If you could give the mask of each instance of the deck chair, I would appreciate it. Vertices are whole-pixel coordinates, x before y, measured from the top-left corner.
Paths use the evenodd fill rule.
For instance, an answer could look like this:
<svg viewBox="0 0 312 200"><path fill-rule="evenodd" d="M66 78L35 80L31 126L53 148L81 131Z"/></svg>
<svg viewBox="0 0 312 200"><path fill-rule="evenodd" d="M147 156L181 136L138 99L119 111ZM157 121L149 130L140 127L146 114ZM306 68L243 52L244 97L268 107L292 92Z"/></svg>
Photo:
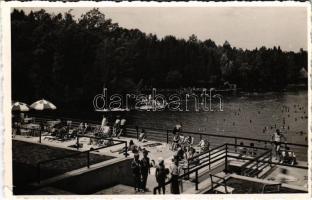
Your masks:
<svg viewBox="0 0 312 200"><path fill-rule="evenodd" d="M226 185L226 181L225 178L220 177L215 175L210 174L211 182L211 187L212 191L215 191L215 193L230 194L234 191L234 188L230 187ZM219 180L213 180L213 178L217 178Z"/></svg>

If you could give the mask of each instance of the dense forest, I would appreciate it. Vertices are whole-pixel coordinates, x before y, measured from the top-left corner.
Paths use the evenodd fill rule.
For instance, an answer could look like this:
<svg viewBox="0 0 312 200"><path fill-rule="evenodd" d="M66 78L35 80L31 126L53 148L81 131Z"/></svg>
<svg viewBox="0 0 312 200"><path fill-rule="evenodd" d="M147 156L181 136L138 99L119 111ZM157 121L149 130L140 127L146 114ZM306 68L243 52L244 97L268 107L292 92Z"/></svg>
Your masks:
<svg viewBox="0 0 312 200"><path fill-rule="evenodd" d="M280 47L267 48L263 47L250 50L245 50L234 47L226 40L223 45L218 45L210 39L202 41L192 34L188 40L180 39L170 35L160 39L156 35L144 33L137 29L126 29L109 19L97 9L92 9L77 19L72 15L70 10L64 14L50 14L42 10L26 14L21 10L14 10L11 14L12 49L12 99L30 103L43 97L50 100L58 105L89 105L95 95L101 92L104 86L115 92L128 92L139 91L144 87L167 88L200 87L220 87L226 82L235 83L242 91L255 91L262 92L283 90L287 85L299 83L302 79L301 72L303 68L307 70L307 52L301 49L296 52L283 52Z"/></svg>

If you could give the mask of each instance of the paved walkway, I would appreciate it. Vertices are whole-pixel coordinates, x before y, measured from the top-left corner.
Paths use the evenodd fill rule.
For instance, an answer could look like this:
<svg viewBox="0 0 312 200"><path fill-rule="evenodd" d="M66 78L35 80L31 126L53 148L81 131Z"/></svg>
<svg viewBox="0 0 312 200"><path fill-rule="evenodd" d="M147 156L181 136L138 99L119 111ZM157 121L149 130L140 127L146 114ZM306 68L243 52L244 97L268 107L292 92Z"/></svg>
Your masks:
<svg viewBox="0 0 312 200"><path fill-rule="evenodd" d="M172 163L173 152L169 148L168 144L155 141L140 142L136 139L132 138L120 137L119 141L120 140L130 142L128 141L133 140L135 144L149 151L150 160L154 160L156 165L160 156L164 159L165 167L169 168ZM75 144L76 144L76 140L64 141L64 142L52 140L45 139L43 138L41 144L56 147L64 148L73 150L74 148L68 147ZM124 155L117 152L113 153L110 151L115 151L124 147L124 144L122 144L102 149L95 153L111 156L118 157L124 157ZM151 167L151 173L148 177L147 186L151 191L146 193L152 193L153 188L157 185L155 174L155 167ZM89 145L90 138L79 138L79 142L83 144L83 147L79 149L83 151L88 150L92 147L96 148L99 146L93 145ZM17 135L14 139L39 144L39 137L29 137ZM133 159L133 153L129 151L129 157ZM140 153L140 159L144 156ZM130 193L134 193L133 188ZM169 193L169 185L167 189Z"/></svg>
<svg viewBox="0 0 312 200"><path fill-rule="evenodd" d="M140 142L137 139L131 138L122 137L118 140L126 141L129 143L130 140L133 140L135 144L142 148L146 148L149 152L149 157L157 163L159 157L163 158L165 162L165 166L169 168L171 164L171 160L173 156L173 152L169 148L168 144L156 141ZM297 181L290 181L289 184L301 186L307 186L307 170L295 168L287 167L283 167L277 166L276 169L267 176L266 179L270 179L275 178L280 172L282 167L288 169L289 175L295 177ZM140 193L135 193L133 188L128 186L120 185L113 186L115 187L102 190L95 194L115 194L113 193L122 194L142 194ZM42 140L42 144L57 147L71 149L75 149L68 146L76 144L76 140L64 141L65 142L43 139ZM117 157L124 157L124 155L117 152L113 153L110 151L115 151L125 146L122 144L102 149L95 153L102 154ZM151 167L151 173L148 178L147 183L147 187L150 191L144 194L153 194L153 189L157 184L155 176L155 167ZM89 145L90 138L80 138L79 142L83 144L83 147L79 150L88 150L92 147L95 148L98 146ZM19 140L36 143L38 144L39 138L37 137L29 137L17 135L14 139ZM195 187L193 182L187 181L183 181L184 191L189 188ZM170 185L166 185L166 194L170 193ZM307 162L303 162L298 161L303 166L307 165ZM132 152L129 152L129 157L132 158L133 156ZM140 158L142 158L143 154L140 154Z"/></svg>

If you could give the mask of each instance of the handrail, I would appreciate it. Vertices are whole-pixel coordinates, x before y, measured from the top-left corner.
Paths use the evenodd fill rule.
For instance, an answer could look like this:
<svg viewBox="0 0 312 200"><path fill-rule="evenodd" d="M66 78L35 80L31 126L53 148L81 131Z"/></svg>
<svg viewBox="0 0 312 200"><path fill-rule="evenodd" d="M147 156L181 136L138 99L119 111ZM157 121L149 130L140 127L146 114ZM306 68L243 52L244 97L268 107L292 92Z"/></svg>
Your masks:
<svg viewBox="0 0 312 200"><path fill-rule="evenodd" d="M201 157L199 161L199 162L204 159L206 158L213 159L218 156L221 155L223 153L221 151L221 154L220 153L220 151L225 150L223 149L219 150L219 151L214 153L215 154L211 154L211 152L221 148L222 147L226 145L227 146L233 146L237 147L238 146L248 148L258 149L271 151L266 148L258 147L253 147L241 145L238 145L226 143L226 144L219 146L204 152L195 156L191 158L187 159L188 163L188 164L193 161L199 158L200 157ZM202 156L206 154L208 154L207 156L203 157ZM218 155L214 155L218 153L219 153ZM207 162L207 160L206 160L203 162Z"/></svg>
<svg viewBox="0 0 312 200"><path fill-rule="evenodd" d="M95 123L100 123L99 121L91 120L78 119L63 117L55 117L53 118L64 120L68 120L69 122L69 120L82 122ZM33 114L31 115L34 116L35 120L36 118L39 119L46 119L47 121L52 119L50 117L52 116L44 116Z"/></svg>
<svg viewBox="0 0 312 200"><path fill-rule="evenodd" d="M254 172L253 167L257 166L257 170L258 170L263 166L265 166L265 164L270 164L268 163L264 163L260 161L263 161L267 158L271 158L270 154L266 155L264 156L266 157L258 158L260 159L255 161L257 162L253 163L250 167L249 165L249 171L247 168L246 171L248 171L249 174L252 173L253 170ZM260 167L259 165L260 162ZM263 160L260 160L261 159Z"/></svg>
<svg viewBox="0 0 312 200"><path fill-rule="evenodd" d="M183 174L177 177L180 179L193 173L195 173L195 189L198 190L198 170L211 165L212 164L222 159L225 159L225 168L227 169L227 157L234 158L245 160L250 160L247 165L249 165L253 162L256 161L260 163L276 164L279 165L288 166L286 165L269 161L261 160L260 159L268 154L267 158L271 154L271 150L270 149L260 148L266 150L263 154L262 154L254 158L240 157L238 156L228 155L228 146L236 146L232 144L224 143L226 144L221 145L202 154L200 155L208 154L217 149L221 148L225 146L225 150L226 150L220 158L214 157L216 159L212 161L210 158L207 162L207 160L199 165L199 166L192 167L191 171L188 165L189 170ZM154 187L153 193L156 194L157 190L162 186L156 186L158 187ZM167 185L173 181L171 179L164 183L164 185ZM308 167L298 166L292 166L299 168L308 169ZM220 152L218 151L213 154ZM251 148L253 147L249 147L247 148ZM208 157L203 157L206 158Z"/></svg>
<svg viewBox="0 0 312 200"><path fill-rule="evenodd" d="M243 168L245 168L253 162L258 160L262 157L271 152L270 148L269 150L268 150L261 154L251 160L249 161L251 162L248 162L241 166L241 168L245 169Z"/></svg>
<svg viewBox="0 0 312 200"><path fill-rule="evenodd" d="M206 164L194 169L183 174L179 176L178 175L178 179L180 179L190 174L195 173L196 173L196 187L198 187L198 170L202 169L203 168L208 166L208 165L213 163L226 157L224 155L223 157L213 162L209 163ZM158 185L157 187L155 187L153 191L154 193L155 195L156 193L156 192L159 187ZM171 179L166 182L165 183L164 185L167 185L173 181Z"/></svg>
<svg viewBox="0 0 312 200"><path fill-rule="evenodd" d="M228 146L241 147L250 148L264 150L268 150L268 148L254 146L250 146L242 145L235 144L227 143Z"/></svg>
<svg viewBox="0 0 312 200"><path fill-rule="evenodd" d="M90 154L93 151L97 151L97 150L113 146L118 145L124 143L122 142L118 143L116 143L111 145L100 147L97 148L84 151L80 151L72 154L70 154L63 156L55 158L42 161L41 161L36 164L41 164L57 160L61 160L67 158L72 157L85 153L89 152Z"/></svg>
<svg viewBox="0 0 312 200"><path fill-rule="evenodd" d="M241 165L242 172L243 174L248 173L252 173L250 172L254 171L253 167L257 166L257 170L259 169L258 167L258 163L262 161L262 160L259 160L264 157L264 158L263 161L268 156L271 157L270 155L272 151L271 150L267 150L269 151L266 151L262 154L258 156L246 163L242 166ZM247 166L249 165L252 165L250 166L249 167L248 169ZM253 164L251 163L256 162ZM265 157L263 156L267 156Z"/></svg>
<svg viewBox="0 0 312 200"><path fill-rule="evenodd" d="M227 144L224 144L220 146L218 146L214 148L204 152L193 157L188 159L189 162L190 160L190 162L206 154L208 154L215 150L216 150L222 147L223 146L227 145L228 146L233 146L238 147L236 146L248 148L258 149L272 151L267 149L268 148L256 147L254 145L254 147L242 145L240 145L225 143ZM206 156L210 156L212 155L208 155ZM206 158L208 157L203 157ZM212 159L211 157L210 159Z"/></svg>
<svg viewBox="0 0 312 200"><path fill-rule="evenodd" d="M211 174L211 176L221 179L225 180L225 178L221 177L220 176Z"/></svg>
<svg viewBox="0 0 312 200"><path fill-rule="evenodd" d="M226 144L224 144L219 146L215 148L214 148L202 153L202 154L195 156L191 158L187 159L187 167L188 171L193 168L198 167L196 165L190 166L191 163L198 160L201 165L208 162L209 166L210 169L211 165L210 167L212 160L216 158L224 153L223 150L225 150ZM207 156L200 158L199 157L206 154L208 154ZM220 149L221 150L212 153L212 151L218 150L216 149ZM208 160L204 160L207 158L208 158ZM205 161L202 161L203 160Z"/></svg>
<svg viewBox="0 0 312 200"><path fill-rule="evenodd" d="M184 177L193 173L196 173L196 182L195 180L196 184L195 186L198 190L198 170L199 170L210 165L211 164L212 164L226 157L224 156L226 155L222 156L222 157L211 162L207 163L203 165L198 166L195 168L183 174L178 176L178 179L180 179ZM153 193L156 194L157 189L161 187L159 186L155 187L154 188ZM171 179L164 183L166 184L163 185L167 185L173 181ZM218 146L221 147L227 144L223 144L223 145Z"/></svg>
<svg viewBox="0 0 312 200"><path fill-rule="evenodd" d="M227 138L243 140L247 140L261 142L265 142L274 143L273 141L258 139L243 137L232 136L226 135L222 135L207 133L202 133L186 131L182 131L181 133L192 134L199 135L197 134L208 136L219 137L223 138ZM281 145L292 145L297 146L308 147L308 145L302 144L293 143L281 142Z"/></svg>
<svg viewBox="0 0 312 200"><path fill-rule="evenodd" d="M273 141L267 140L258 139L243 137L232 136L226 135L221 135L209 133L205 133L188 131L181 131L181 133L196 135L200 136L208 136L222 138L228 138L238 140L246 140L259 142L266 143L274 143ZM173 131L172 130L160 128L143 127L133 126L127 126L127 128L133 129L142 128L147 130L151 130L160 131L164 132L164 135L167 135L167 139L169 133ZM305 144L291 143L285 142L281 142L281 145L299 146L302 147L307 147L309 146ZM74 121L76 121L76 119L68 118L63 118L59 117L59 119L70 119ZM94 124L100 124L100 121L91 121L94 122L98 122ZM89 120L80 120L86 122ZM50 118L46 118L44 119L48 119ZM81 121L79 120L77 119L77 121ZM38 118L40 118L39 116Z"/></svg>
<svg viewBox="0 0 312 200"><path fill-rule="evenodd" d="M42 161L41 161L37 163L37 173L38 183L40 183L41 179L41 170L40 166L45 163L51 162L53 161L60 160L71 157L74 157L78 155L85 154L86 152L87 156L87 166L89 169L90 165L90 154L92 151L96 151L102 149L114 146L122 144L125 144L125 157L127 157L128 156L127 151L127 141L118 140L103 138L100 139L105 139L111 141L117 141L117 143L112 144L96 148L87 150L85 151L81 151L71 154L55 158Z"/></svg>
<svg viewBox="0 0 312 200"><path fill-rule="evenodd" d="M227 144L223 144L223 145L218 146L214 148L210 149L207 151L201 153L193 157L188 159L188 160L192 160L197 158L201 156L211 152L222 147L226 145Z"/></svg>
<svg viewBox="0 0 312 200"><path fill-rule="evenodd" d="M76 136L81 137L83 137L95 139L102 139L112 141L120 142L124 143L127 141L116 139L115 139L107 137L100 137L88 135L79 134Z"/></svg>

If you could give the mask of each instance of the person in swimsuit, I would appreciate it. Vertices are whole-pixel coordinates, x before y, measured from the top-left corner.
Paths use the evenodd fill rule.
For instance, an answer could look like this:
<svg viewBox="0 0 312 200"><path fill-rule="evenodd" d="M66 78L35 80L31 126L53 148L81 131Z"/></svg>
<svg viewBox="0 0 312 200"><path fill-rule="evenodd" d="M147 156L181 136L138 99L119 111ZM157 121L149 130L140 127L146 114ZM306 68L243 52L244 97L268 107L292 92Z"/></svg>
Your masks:
<svg viewBox="0 0 312 200"><path fill-rule="evenodd" d="M286 137L282 134L281 133L279 129L276 129L276 133L275 131L272 136L272 141L274 146L274 150L276 158L280 161L281 158L280 153L280 149L282 140L283 138L286 143Z"/></svg>

